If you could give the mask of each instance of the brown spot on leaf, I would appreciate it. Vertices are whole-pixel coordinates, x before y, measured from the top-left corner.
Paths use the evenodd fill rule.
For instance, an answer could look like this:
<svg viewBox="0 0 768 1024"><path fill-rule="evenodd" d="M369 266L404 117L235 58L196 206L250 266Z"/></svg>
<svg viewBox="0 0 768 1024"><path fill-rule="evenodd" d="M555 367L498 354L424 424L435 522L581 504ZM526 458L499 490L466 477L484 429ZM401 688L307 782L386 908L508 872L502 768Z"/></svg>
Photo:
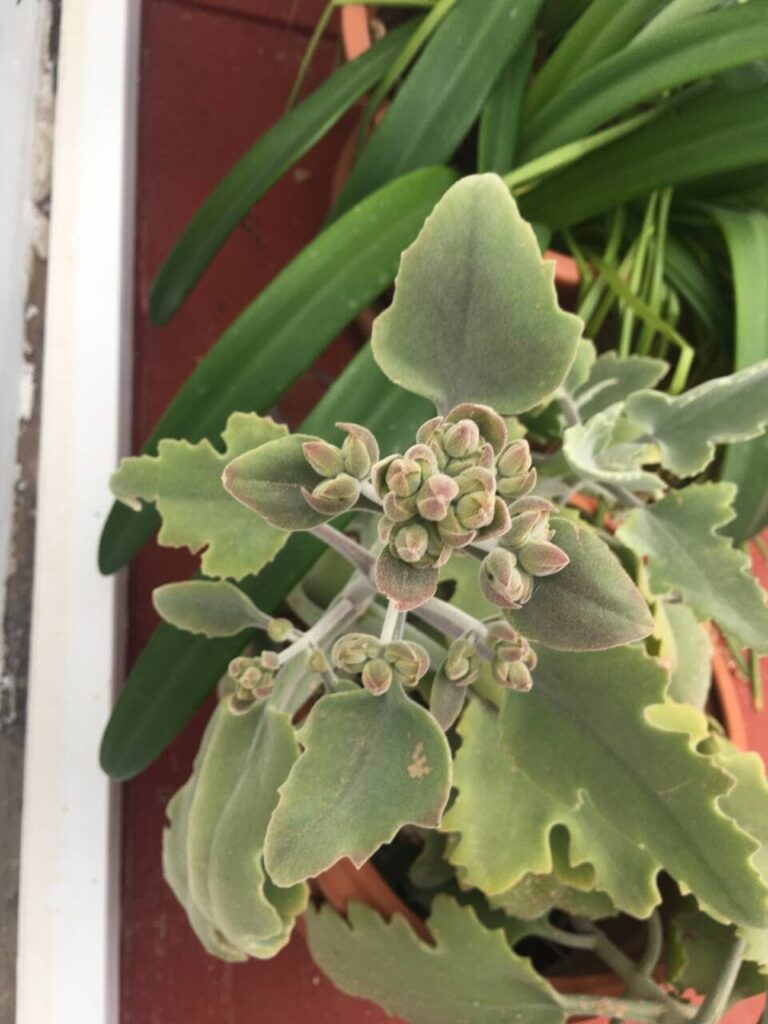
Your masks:
<svg viewBox="0 0 768 1024"><path fill-rule="evenodd" d="M418 742L413 752L410 763L407 770L409 775L412 779L420 779L427 775L432 769L428 766L423 743Z"/></svg>

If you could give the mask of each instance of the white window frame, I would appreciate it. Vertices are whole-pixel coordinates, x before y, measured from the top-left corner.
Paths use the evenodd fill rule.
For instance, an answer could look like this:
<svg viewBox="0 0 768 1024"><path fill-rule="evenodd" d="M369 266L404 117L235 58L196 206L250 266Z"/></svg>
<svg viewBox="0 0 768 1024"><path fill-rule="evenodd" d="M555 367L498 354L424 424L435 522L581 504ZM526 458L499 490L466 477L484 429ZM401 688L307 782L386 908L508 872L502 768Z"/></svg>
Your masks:
<svg viewBox="0 0 768 1024"><path fill-rule="evenodd" d="M136 87L140 0L63 0L54 142L53 191L42 390L42 421L24 792L16 1024L116 1024L119 1013L119 807L116 788L99 771L97 746L111 707L124 626L119 579L100 577L96 564L98 537L111 501L106 482L124 448L131 396L130 380Z"/></svg>

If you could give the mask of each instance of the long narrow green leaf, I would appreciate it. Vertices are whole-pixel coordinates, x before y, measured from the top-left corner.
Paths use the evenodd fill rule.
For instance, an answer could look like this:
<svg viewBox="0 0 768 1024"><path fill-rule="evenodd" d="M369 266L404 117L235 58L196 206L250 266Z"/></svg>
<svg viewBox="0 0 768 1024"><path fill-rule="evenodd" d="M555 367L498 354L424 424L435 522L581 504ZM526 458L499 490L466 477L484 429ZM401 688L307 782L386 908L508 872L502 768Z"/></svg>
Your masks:
<svg viewBox="0 0 768 1024"><path fill-rule="evenodd" d="M735 368L740 369L768 357L768 213L758 209L739 209L720 206L711 206L707 209L725 237L731 260L735 300ZM757 534L768 522L768 439L763 436L747 443L729 447L723 467L723 478L737 484L738 491L734 504L737 516L725 529L738 543Z"/></svg>
<svg viewBox="0 0 768 1024"><path fill-rule="evenodd" d="M418 167L448 161L479 115L486 98L503 67L528 33L542 0L459 0L433 34L380 123L366 144L331 214L334 218L382 184Z"/></svg>
<svg viewBox="0 0 768 1024"><path fill-rule="evenodd" d="M666 114L549 178L521 198L520 206L525 218L556 227L569 226L659 188L697 180L768 163L768 86L748 92L737 93L713 89L675 106Z"/></svg>
<svg viewBox="0 0 768 1024"><path fill-rule="evenodd" d="M532 115L581 72L624 47L664 4L664 0L594 0L564 37L555 51L544 64L528 94L525 113Z"/></svg>
<svg viewBox="0 0 768 1024"><path fill-rule="evenodd" d="M174 739L216 684L231 659L241 651L249 635L214 640L180 631L164 623L158 626L132 670L116 704L102 741L101 762L105 771L117 778L128 778L140 772ZM428 402L393 386L375 365L368 346L354 360L300 427L306 432L331 438L336 420L361 422L375 432L385 453L397 445L408 443L420 423L435 412ZM272 613L325 549L321 543L306 533L295 534L276 559L255 578L251 576L240 585L261 610Z"/></svg>
<svg viewBox="0 0 768 1024"><path fill-rule="evenodd" d="M155 280L150 298L150 316L155 323L164 324L171 319L230 233L249 210L286 170L308 151L383 74L414 31L416 21L411 21L399 27L356 60L340 68L304 101L269 129L220 181L196 213L177 242Z"/></svg>
<svg viewBox="0 0 768 1024"><path fill-rule="evenodd" d="M731 336L730 312L718 282L709 274L681 240L671 233L667 236L665 252L664 275L668 282L688 303L711 335L721 343L727 342Z"/></svg>
<svg viewBox="0 0 768 1024"><path fill-rule="evenodd" d="M746 4L742 4L682 21L660 30L647 40L633 43L618 53L584 72L567 87L563 88L529 120L525 128L522 158L529 159L590 132L613 117L663 93L667 90L768 56L768 6L765 0L752 0Z"/></svg>
<svg viewBox="0 0 768 1024"><path fill-rule="evenodd" d="M503 175L513 169L519 129L519 124L525 87L531 68L535 51L535 41L532 33L523 42L520 48L503 69L491 91L481 115L479 126L477 168L478 172L495 172Z"/></svg>
<svg viewBox="0 0 768 1024"><path fill-rule="evenodd" d="M636 42L653 38L657 32L667 29L671 25L714 9L726 6L728 0L669 0L666 4L644 27L635 37Z"/></svg>
<svg viewBox="0 0 768 1024"><path fill-rule="evenodd" d="M434 205L456 177L446 168L427 168L395 181L357 206L310 243L224 333L181 388L152 433L144 450L153 453L161 437L183 438L194 442L206 437L215 442L232 410L267 412L282 393L308 367L337 333L393 280L401 252L412 242ZM136 515L118 503L112 510L101 539L99 562L102 572L115 572L133 556L157 525L153 510Z"/></svg>

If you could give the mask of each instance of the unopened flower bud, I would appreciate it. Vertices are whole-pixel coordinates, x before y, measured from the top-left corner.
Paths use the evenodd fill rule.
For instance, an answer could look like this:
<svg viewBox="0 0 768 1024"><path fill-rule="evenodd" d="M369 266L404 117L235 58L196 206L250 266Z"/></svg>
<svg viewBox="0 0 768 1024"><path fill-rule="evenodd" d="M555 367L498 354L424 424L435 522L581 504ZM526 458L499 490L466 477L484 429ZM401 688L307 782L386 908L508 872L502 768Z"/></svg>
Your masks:
<svg viewBox="0 0 768 1024"><path fill-rule="evenodd" d="M507 439L507 429L503 418L491 408L487 406L469 403L463 403L450 410L445 419L446 424L457 423L468 419L477 424L481 439L491 444L495 454L501 453Z"/></svg>
<svg viewBox="0 0 768 1024"><path fill-rule="evenodd" d="M397 497L394 492L390 491L384 495L383 502L383 509L386 517L394 523L401 523L406 522L414 517L417 511L415 497L401 498Z"/></svg>
<svg viewBox="0 0 768 1024"><path fill-rule="evenodd" d="M259 660L260 667L267 672L275 672L280 666L280 661L277 652L270 650L266 650L261 653Z"/></svg>
<svg viewBox="0 0 768 1024"><path fill-rule="evenodd" d="M493 521L496 503L495 495L487 492L477 492L462 496L456 504L456 514L460 523L467 529L478 530L488 525Z"/></svg>
<svg viewBox="0 0 768 1024"><path fill-rule="evenodd" d="M545 499L532 496L517 499L509 508L510 516L510 526L504 537L503 544L508 547L517 548L532 540L539 540L548 541L553 533L549 526L549 516L556 508Z"/></svg>
<svg viewBox="0 0 768 1024"><path fill-rule="evenodd" d="M529 444L524 440L517 440L507 446L497 460L497 469L500 476L507 477L517 477L526 473L531 469L532 461Z"/></svg>
<svg viewBox="0 0 768 1024"><path fill-rule="evenodd" d="M396 458L390 464L385 476L386 486L392 494L399 498L407 498L415 495L422 483L422 472L418 462L412 459L404 458Z"/></svg>
<svg viewBox="0 0 768 1024"><path fill-rule="evenodd" d="M534 541L526 544L518 551L518 557L521 565L531 575L539 577L552 575L559 572L567 566L570 561L569 557L563 550L553 543L545 541Z"/></svg>
<svg viewBox="0 0 768 1024"><path fill-rule="evenodd" d="M360 482L344 472L332 479L322 481L310 493L306 488L302 488L301 492L304 498L311 508L323 515L334 516L350 509L356 504L360 494Z"/></svg>
<svg viewBox="0 0 768 1024"><path fill-rule="evenodd" d="M429 669L429 657L425 649L418 643L400 640L388 643L384 652L385 660L392 665L395 677L403 686L415 686Z"/></svg>
<svg viewBox="0 0 768 1024"><path fill-rule="evenodd" d="M525 575L517 568L517 559L513 553L503 548L496 548L483 559L480 567L479 582L484 595L493 603L501 607L518 608L526 589Z"/></svg>
<svg viewBox="0 0 768 1024"><path fill-rule="evenodd" d="M371 432L358 424L346 423L337 423L336 425L347 432L348 436L343 443L341 450L344 462L344 467L347 473L360 480L365 479L371 471L372 465L379 459L379 449L375 438Z"/></svg>
<svg viewBox="0 0 768 1024"><path fill-rule="evenodd" d="M524 661L505 661L494 658L491 667L494 678L503 687L520 692L528 692L532 688L533 682L531 672Z"/></svg>
<svg viewBox="0 0 768 1024"><path fill-rule="evenodd" d="M288 618L273 618L268 622L266 630L267 635L272 642L280 644L285 643L292 635L294 631L293 623Z"/></svg>
<svg viewBox="0 0 768 1024"><path fill-rule="evenodd" d="M229 662L228 669L228 674L233 680L238 681L243 672L253 664L253 660L249 658L241 656L233 659Z"/></svg>
<svg viewBox="0 0 768 1024"><path fill-rule="evenodd" d="M388 690L391 684L393 677L393 669L383 657L377 657L365 663L362 673L362 683L370 692L376 695L382 694Z"/></svg>
<svg viewBox="0 0 768 1024"><path fill-rule="evenodd" d="M379 655L380 645L379 640L369 634L351 633L338 638L331 651L331 657L333 664L353 673L360 671L363 665L369 660L375 658Z"/></svg>
<svg viewBox="0 0 768 1024"><path fill-rule="evenodd" d="M337 447L321 439L304 442L302 449L305 459L316 473L325 478L333 478L344 471L344 461L341 450Z"/></svg>
<svg viewBox="0 0 768 1024"><path fill-rule="evenodd" d="M448 427L443 434L442 442L444 450L451 459L462 459L476 451L480 446L481 440L479 427L473 420L463 419Z"/></svg>
<svg viewBox="0 0 768 1024"><path fill-rule="evenodd" d="M394 546L398 557L403 561L412 564L420 561L426 554L429 542L429 534L424 527L416 523L412 523L403 527L397 531L394 540Z"/></svg>
<svg viewBox="0 0 768 1024"><path fill-rule="evenodd" d="M535 468L531 468L528 472L520 476L512 477L503 477L499 476L497 480L497 492L508 500L527 494L535 487L537 479L537 472Z"/></svg>
<svg viewBox="0 0 768 1024"><path fill-rule="evenodd" d="M479 660L477 650L474 644L470 640L460 638L452 642L448 650L448 654L443 666L443 671L446 677L458 686L466 687L472 684L477 678L479 674Z"/></svg>
<svg viewBox="0 0 768 1024"><path fill-rule="evenodd" d="M437 524L437 530L444 543L452 548L461 548L472 542L476 535L476 531L465 527L460 521L453 506L449 506L445 518Z"/></svg>
<svg viewBox="0 0 768 1024"><path fill-rule="evenodd" d="M486 526L481 528L478 533L479 539L484 541L503 536L508 530L510 526L510 515L505 501L501 498L497 496L494 500L494 505L492 518L490 523Z"/></svg>
<svg viewBox="0 0 768 1024"><path fill-rule="evenodd" d="M330 667L326 657L322 651L317 648L313 648L310 652L307 662L307 667L313 672L320 674L328 672Z"/></svg>
<svg viewBox="0 0 768 1024"><path fill-rule="evenodd" d="M420 426L416 434L416 441L423 444L429 444L438 428L443 424L443 416L435 416Z"/></svg>
<svg viewBox="0 0 768 1024"><path fill-rule="evenodd" d="M447 475L438 473L428 478L423 485L417 497L417 508L421 516L430 521L437 522L445 518L450 503L457 496L459 489L456 481Z"/></svg>

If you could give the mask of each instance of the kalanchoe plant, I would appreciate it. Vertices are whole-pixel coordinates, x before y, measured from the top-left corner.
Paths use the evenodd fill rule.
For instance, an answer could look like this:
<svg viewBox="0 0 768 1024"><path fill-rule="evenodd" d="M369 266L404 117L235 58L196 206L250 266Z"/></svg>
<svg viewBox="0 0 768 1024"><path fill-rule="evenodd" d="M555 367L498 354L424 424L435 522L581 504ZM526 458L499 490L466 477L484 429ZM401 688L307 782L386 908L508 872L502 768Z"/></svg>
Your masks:
<svg viewBox="0 0 768 1024"><path fill-rule="evenodd" d="M204 579L158 588L155 607L170 624L212 637L262 634L263 640L233 661L190 778L171 802L164 842L165 874L205 948L228 960L271 956L284 945L307 903L308 883L345 857L360 867L388 843L422 851L398 882L425 921L434 945L428 946L402 917L386 924L374 911L353 904L346 920L329 906L307 913L309 944L317 962L339 986L417 1024L463 1020L487 1024L517 1019L545 1024L597 1011L628 1020L716 1022L733 996L761 989L768 966L768 787L757 757L738 752L706 716L708 618L755 652L768 651L768 608L742 554L718 530L732 517L733 487L709 478L717 444L757 437L768 419L766 362L673 398L654 388L667 369L659 359L596 354L578 319L558 308L549 267L500 178L486 175L462 179L443 198L402 260L392 306L374 323L373 355L390 379L433 401L437 410L398 451L382 454L371 431L343 421L340 443L294 433L256 415L231 417L221 455L206 443L164 442L157 456L125 460L112 484L124 501L155 500L164 519L161 541L204 551ZM309 531L330 549L288 602L299 623L263 613L233 581L263 569L294 531ZM627 997L573 995L547 981L546 961L515 951L523 938L598 957L625 982ZM636 960L607 935L648 931L645 952ZM698 1011L681 998L690 985L707 997ZM664 957L668 984L655 981Z"/></svg>

